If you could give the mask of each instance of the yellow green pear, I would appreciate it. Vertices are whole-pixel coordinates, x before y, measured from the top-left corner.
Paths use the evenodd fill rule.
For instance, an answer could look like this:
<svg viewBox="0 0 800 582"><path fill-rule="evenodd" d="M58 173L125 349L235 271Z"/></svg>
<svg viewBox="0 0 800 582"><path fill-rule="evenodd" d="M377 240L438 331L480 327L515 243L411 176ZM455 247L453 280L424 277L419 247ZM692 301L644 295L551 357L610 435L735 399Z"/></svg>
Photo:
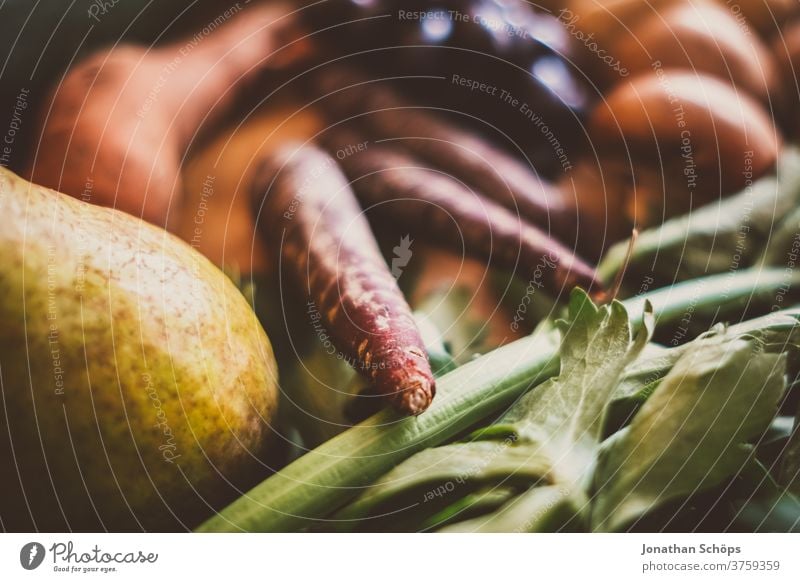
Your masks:
<svg viewBox="0 0 800 582"><path fill-rule="evenodd" d="M25 181L0 167L0 433L0 528L9 531L121 531L190 529L271 472L267 462L277 401L277 371L270 343L250 307L233 283L199 253L167 232L118 211L97 207ZM91 181L84 196L91 198Z"/></svg>

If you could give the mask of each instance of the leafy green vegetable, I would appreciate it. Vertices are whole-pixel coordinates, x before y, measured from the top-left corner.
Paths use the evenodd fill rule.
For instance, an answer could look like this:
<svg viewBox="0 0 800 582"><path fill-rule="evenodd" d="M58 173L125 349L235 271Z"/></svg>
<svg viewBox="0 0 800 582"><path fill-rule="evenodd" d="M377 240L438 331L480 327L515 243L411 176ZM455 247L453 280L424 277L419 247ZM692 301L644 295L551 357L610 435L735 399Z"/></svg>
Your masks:
<svg viewBox="0 0 800 582"><path fill-rule="evenodd" d="M488 515L462 521L454 525L441 528L440 532L511 533L518 533L542 531L556 531L569 522L580 510L574 506L575 495L568 489L560 485L546 485L532 488L504 504L499 510Z"/></svg>
<svg viewBox="0 0 800 582"><path fill-rule="evenodd" d="M671 348L667 348L650 344L638 359L626 368L607 413L608 417L605 434L609 435L625 426L641 406L653 393L662 379L680 357L689 350L695 349L694 342ZM751 338L758 343L762 351L773 353L787 352L790 359L796 359L800 340L800 307L775 312L731 326L719 324L701 336L705 340L725 342L744 337Z"/></svg>
<svg viewBox="0 0 800 582"><path fill-rule="evenodd" d="M433 499L434 495L461 496L479 486L495 481L499 484L520 483L524 490L542 479L578 490L587 489L600 440L604 411L627 364L637 356L647 343L653 327L653 315L648 303L645 307L642 327L633 344L626 309L616 301L605 307L596 307L584 291L576 288L571 295L567 320L559 323L563 337L560 348L561 372L558 378L552 379L527 394L505 414L490 435L486 430L477 432L475 441L447 445L418 453L378 480L373 487L337 517L346 520L409 509ZM504 435L503 440L490 440Z"/></svg>
<svg viewBox="0 0 800 582"><path fill-rule="evenodd" d="M562 367L560 375L525 395L500 421L501 425L513 425L522 440L537 444L553 462L554 482L576 485L587 477L587 471L592 465L604 424L605 411L626 366L637 357L649 340L653 330L654 318L650 304L645 304L642 327L632 345L627 312L622 304L615 301L606 307L597 308L583 291L575 290L572 294L569 307L569 321L561 323L563 338L560 349Z"/></svg>
<svg viewBox="0 0 800 582"><path fill-rule="evenodd" d="M460 522L474 517L493 512L517 496L517 489L510 487L491 486L465 496L436 513L426 520L422 522L422 526L418 530L423 531L440 529L452 522Z"/></svg>
<svg viewBox="0 0 800 582"><path fill-rule="evenodd" d="M707 342L685 352L661 382L628 427L614 440L601 461L597 477L597 498L592 511L592 526L595 530L612 531L621 529L665 501L684 496L714 485L738 471L749 458L749 450L744 444L765 429L775 415L778 402L785 388L785 355L760 352L755 341L738 339L727 343Z"/></svg>
<svg viewBox="0 0 800 582"><path fill-rule="evenodd" d="M400 462L421 450L446 442L509 404L532 387L558 373L559 363L557 355L558 335L545 326L533 334L472 361L443 376L438 382L436 398L427 412L417 418L400 418L392 411L383 411L316 448L257 486L201 526L199 531L291 531L303 528L335 511ZM637 324L641 319L647 299L652 303L659 323L664 325L681 319L689 309L714 309L744 302L757 295L773 296L780 290L800 282L800 273L787 278L782 269L743 271L730 276L717 276L690 282L654 292L624 302L631 322ZM727 292L720 296L719 287L724 284Z"/></svg>
<svg viewBox="0 0 800 582"><path fill-rule="evenodd" d="M425 450L413 456L385 475L359 499L337 515L336 519L347 521L383 513L397 512L443 498L451 499L455 495L462 495L488 483L500 483L507 485L518 483L528 485L545 477L551 469L550 461L533 446L515 446L513 439L502 441L480 441L472 443L457 443Z"/></svg>
<svg viewBox="0 0 800 582"><path fill-rule="evenodd" d="M562 374L530 392L497 423L473 433L484 450L491 451L485 440L504 438L506 447L531 449L539 454L531 465L514 467L513 462L523 463L521 455L506 467L495 466L499 471L492 476L497 484L522 486L527 475L530 487L508 500L502 507L488 510L486 505L472 509L475 517L462 516L462 521L453 524L455 516L444 511L448 524L441 531L553 531L562 529L588 527L584 514L594 503L588 494L589 484L574 478L564 479L564 471L588 472L598 451L580 439L568 439L570 421L578 426L585 415L579 404L574 407L568 396L580 403L589 386L595 397L593 406L603 410L604 367L612 365L602 357L604 347L618 343L628 345L620 336L614 339L612 317L602 318L604 310L613 315L614 307L597 309L592 304L582 304L583 296L576 294L570 308L571 325L561 326L566 329L561 347ZM609 383L617 394L656 392L664 375L668 383L672 381L668 374L676 363L691 367L700 362L698 354L717 364L729 375L717 374L718 381L726 382L736 378L738 373L727 370L729 362L719 357L721 353L744 343L756 355L783 359L782 353L793 345L800 334L797 309L773 314L730 327L719 325L696 341L677 348L628 349L631 356L638 352L649 355L628 366L623 376L612 374L618 381ZM716 467L717 477L711 472L701 473L709 481L704 483L698 474L684 469L685 474L672 475L692 483L683 493L667 494L641 514L652 515L653 510L673 500L688 499L736 474L749 457L725 451ZM404 473L420 480L430 469L425 453L436 451L443 462L436 465L437 483L445 483L457 473L448 466L448 459L456 459L461 451L469 451L470 463L480 463L481 452L462 443L418 454L389 474L385 479ZM705 394L694 400L694 405L714 414L736 413L728 406L720 407L716 401L707 407L710 395ZM392 509L402 511L398 503L402 497L385 485L382 478L376 485L384 503L395 503ZM766 423L774 416L776 401L783 390L781 366L776 367L780 388L771 400L772 407L761 408ZM670 398L668 403L657 404L665 414L682 415L681 403L686 404L686 399ZM761 495L746 504L748 515L755 515L768 501ZM558 450L559 456L552 456L552 441L574 442L572 447ZM625 439L630 431L622 431L609 440L608 447L613 450L614 444ZM472 495L467 495L450 504L464 511ZM605 353L624 360L625 350L618 345ZM518 424L527 421L535 423L539 431L522 430ZM700 459L716 445L709 436L706 448L698 453ZM367 516L374 508L362 502L354 504ZM781 507L791 507L790 499L780 496ZM710 424L730 422L727 417L713 419ZM642 375L658 373L658 380L648 380ZM455 497L465 492L454 487L449 493ZM596 374L581 377L589 368L598 370ZM670 481L664 474L657 474L657 481ZM434 523L438 514L425 521L427 527ZM750 371L759 381L764 380L758 371ZM678 504L672 509L684 514L682 505ZM550 390L561 398L546 398ZM741 380L747 384L751 379L746 374ZM735 349L729 358L740 358ZM462 473L454 482L464 482ZM580 354L582 344L585 351L582 357L574 357ZM664 435L655 433L656 442ZM730 513L728 524L735 519ZM641 385L632 388L637 379ZM743 451L734 446L733 452ZM485 456L483 463L491 462Z"/></svg>

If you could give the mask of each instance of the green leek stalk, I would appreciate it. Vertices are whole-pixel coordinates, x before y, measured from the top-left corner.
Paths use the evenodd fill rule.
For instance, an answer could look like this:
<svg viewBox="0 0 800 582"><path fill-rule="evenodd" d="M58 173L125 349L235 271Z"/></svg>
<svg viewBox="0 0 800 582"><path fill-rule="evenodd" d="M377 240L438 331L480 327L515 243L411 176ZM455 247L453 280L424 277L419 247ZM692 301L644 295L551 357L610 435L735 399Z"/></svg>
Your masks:
<svg viewBox="0 0 800 582"><path fill-rule="evenodd" d="M504 409L532 387L559 373L558 349L559 337L550 326L541 326L534 334L497 349L441 377L437 383L437 396L429 409L418 417L402 417L390 410L384 410L314 449L252 489L199 527L198 531L214 532L255 531L287 532L301 530L331 514L396 465L420 450L445 442L487 417ZM690 313L716 313L720 308L744 304L755 298L784 297L788 289L800 284L800 273L788 273L783 269L764 269L712 276L690 281L635 297L624 302L631 322L641 322L646 299L652 303L659 325L679 321Z"/></svg>

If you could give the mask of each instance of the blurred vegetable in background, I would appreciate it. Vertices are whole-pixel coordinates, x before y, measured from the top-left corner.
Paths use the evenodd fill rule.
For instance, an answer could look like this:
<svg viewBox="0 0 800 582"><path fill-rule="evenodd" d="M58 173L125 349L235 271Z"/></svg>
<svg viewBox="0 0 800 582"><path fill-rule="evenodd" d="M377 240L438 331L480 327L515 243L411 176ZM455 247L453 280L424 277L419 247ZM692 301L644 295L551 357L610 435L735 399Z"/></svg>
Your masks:
<svg viewBox="0 0 800 582"><path fill-rule="evenodd" d="M99 47L116 43L137 42L148 44L171 40L201 28L218 15L220 4L211 0L198 0L185 4L166 3L149 0L127 0L115 3L111 8L103 9L103 3L95 0L51 0L36 2L25 0L6 0L0 7L0 54L4 55L0 69L0 112L13 111L19 92L26 89L28 93L24 117L14 141L10 161L4 164L19 173L27 160L29 148L37 142L36 121L41 106L46 100L54 82L58 82L68 67Z"/></svg>

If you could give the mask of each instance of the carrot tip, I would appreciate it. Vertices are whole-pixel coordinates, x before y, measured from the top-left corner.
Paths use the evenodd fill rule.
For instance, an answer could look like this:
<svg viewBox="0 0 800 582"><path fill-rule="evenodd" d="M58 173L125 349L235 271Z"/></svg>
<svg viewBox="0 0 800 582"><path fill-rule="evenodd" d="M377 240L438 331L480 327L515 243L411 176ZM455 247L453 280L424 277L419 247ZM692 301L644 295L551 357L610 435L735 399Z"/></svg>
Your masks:
<svg viewBox="0 0 800 582"><path fill-rule="evenodd" d="M422 377L418 377L412 381L411 386L398 392L396 404L399 410L415 416L420 414L426 410L431 404L435 390L435 384L429 379Z"/></svg>

